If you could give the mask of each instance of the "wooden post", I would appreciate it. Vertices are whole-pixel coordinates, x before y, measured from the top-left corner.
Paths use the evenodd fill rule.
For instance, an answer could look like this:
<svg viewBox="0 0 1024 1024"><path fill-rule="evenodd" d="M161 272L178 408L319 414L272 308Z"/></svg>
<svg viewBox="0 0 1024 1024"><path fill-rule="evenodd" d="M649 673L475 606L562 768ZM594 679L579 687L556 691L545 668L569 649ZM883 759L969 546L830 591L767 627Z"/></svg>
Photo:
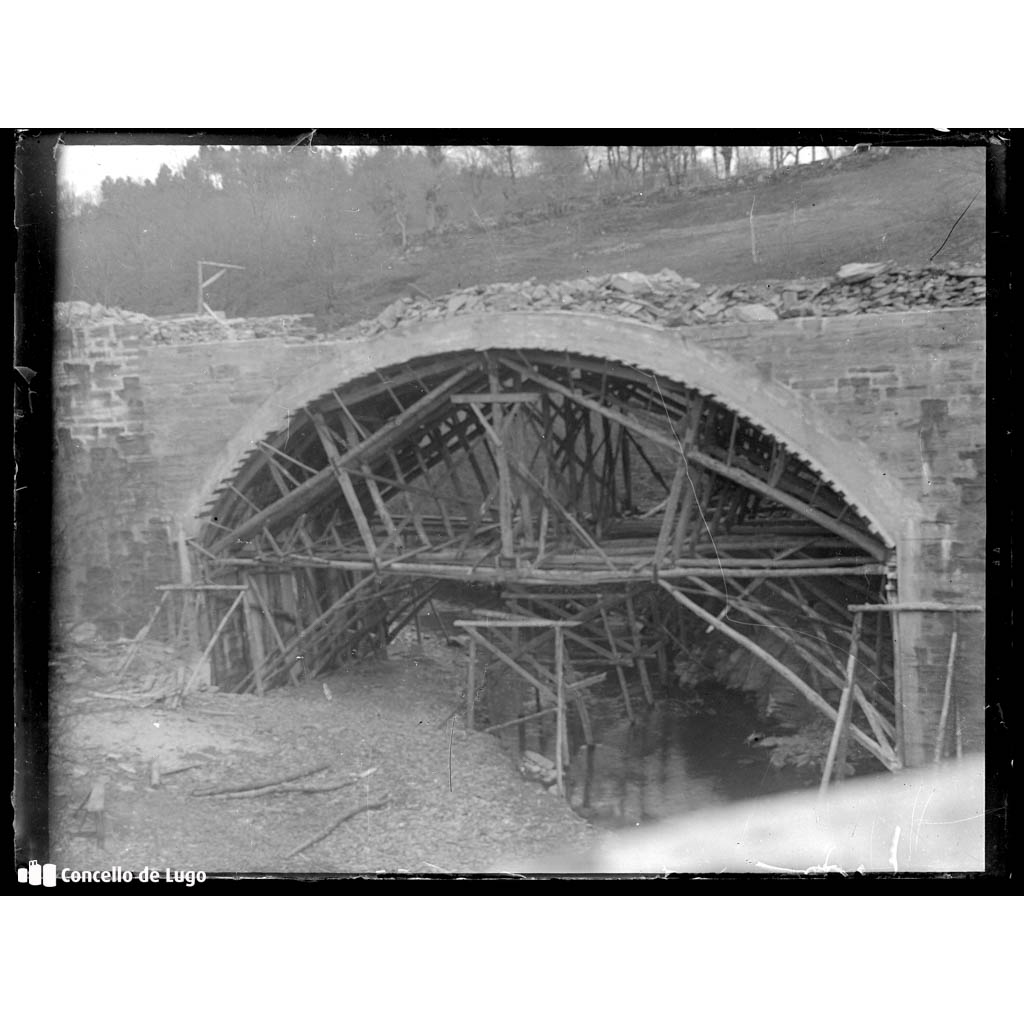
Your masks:
<svg viewBox="0 0 1024 1024"><path fill-rule="evenodd" d="M632 596L627 592L626 602L634 648L634 656L639 672L642 686L647 704L653 706L654 702L653 693L642 648L643 641Z"/></svg>
<svg viewBox="0 0 1024 1024"><path fill-rule="evenodd" d="M512 560L515 550L512 516L513 503L512 492L512 482L506 445L509 439L506 431L503 409L500 402L495 401L491 403L491 421L493 425L488 433L492 442L499 480L498 503L501 544L501 554L504 559ZM501 390L496 368L492 367L489 373L490 391L496 396ZM487 424L481 413L477 412L486 429ZM477 407L473 406L475 412Z"/></svg>
<svg viewBox="0 0 1024 1024"><path fill-rule="evenodd" d="M262 668L266 658L264 649L261 624L252 592L253 587L250 581L250 590L245 593L243 607L245 627L254 676L255 688L258 696L263 696L265 687Z"/></svg>
<svg viewBox="0 0 1024 1024"><path fill-rule="evenodd" d="M123 678L154 623L168 596L165 590L147 622L136 635L131 644L125 658L118 670L115 679L115 683L119 683Z"/></svg>
<svg viewBox="0 0 1024 1024"><path fill-rule="evenodd" d="M945 736L952 692L953 672L955 658L958 641L958 617L955 611L952 617L952 631L943 698L934 756L934 763L938 764L941 760L945 745Z"/></svg>
<svg viewBox="0 0 1024 1024"><path fill-rule="evenodd" d="M278 650L287 657L287 649L275 622L267 601L263 596L255 576L249 576L248 581L269 629L275 641ZM288 665L289 679L293 686L298 686L297 669L296 664L292 660ZM282 592L286 592L286 588L282 588Z"/></svg>
<svg viewBox="0 0 1024 1024"><path fill-rule="evenodd" d="M699 474L696 480L690 474L687 456L694 444L700 430L704 404L703 396L697 395L689 411L687 428L680 453L683 468L686 474L688 486L684 494L672 543L672 560L680 559L689 530L689 525L696 500L695 488L699 482ZM695 546L699 530L695 530L691 538L691 547Z"/></svg>
<svg viewBox="0 0 1024 1024"><path fill-rule="evenodd" d="M845 685L840 702L819 791L819 796L824 796L831 780L834 768L838 773L837 782L842 780L846 757L847 733L852 711L856 683L854 679L857 661L857 652L864 613L857 612L854 618L846 670Z"/></svg>
<svg viewBox="0 0 1024 1024"><path fill-rule="evenodd" d="M186 621L190 615L193 615L193 596L188 590L182 593L181 611L177 621L176 632L172 638L172 642L177 645L188 642L188 638L186 626ZM198 613L194 617L198 623Z"/></svg>
<svg viewBox="0 0 1024 1024"><path fill-rule="evenodd" d="M660 567L672 536L672 531L675 520L675 513L683 483L686 478L686 470L685 463L681 463L677 468L672 482L670 491L665 505L662 522L655 548L654 562L655 572Z"/></svg>
<svg viewBox="0 0 1024 1024"><path fill-rule="evenodd" d="M446 645L452 646L452 641L444 621L434 603L432 598L429 598L427 602L431 612L437 621L445 638Z"/></svg>
<svg viewBox="0 0 1024 1024"><path fill-rule="evenodd" d="M182 619L180 625L185 640L192 648L198 648L200 643L198 617L195 613L197 606L186 597L183 603ZM176 544L179 562L179 569L182 585L188 585L194 581L184 528L179 522L177 531Z"/></svg>
<svg viewBox="0 0 1024 1024"><path fill-rule="evenodd" d="M656 650L658 662L658 671L663 687L669 686L669 672L668 653L666 647L666 640L664 635L667 631L664 623L665 615L662 601L652 601L650 606L655 620L654 624L656 631L659 635Z"/></svg>
<svg viewBox="0 0 1024 1024"><path fill-rule="evenodd" d="M175 610L176 601L172 598L166 602L164 606L166 611L167 627L167 639L169 643L175 643L177 636L177 631L178 627Z"/></svg>
<svg viewBox="0 0 1024 1024"><path fill-rule="evenodd" d="M313 423L325 453L337 479L340 488L349 507L369 556L376 562L377 558L377 547L371 527L356 493L348 473L343 466L341 453L334 442L323 416L314 410L309 410L307 414Z"/></svg>
<svg viewBox="0 0 1024 1024"><path fill-rule="evenodd" d="M94 823L96 842L100 849L105 849L105 790L109 777L100 774L90 791L85 808L88 817Z"/></svg>
<svg viewBox="0 0 1024 1024"><path fill-rule="evenodd" d="M527 459L529 447L525 417L521 412L522 406L514 406L506 421L506 444L510 446L517 462ZM532 506L529 488L523 488L518 491L520 540L522 545L528 548L533 548L535 535Z"/></svg>
<svg viewBox="0 0 1024 1024"><path fill-rule="evenodd" d="M469 641L466 700L467 700L466 713L467 733L474 730L474 713L476 681L476 640L471 636Z"/></svg>
<svg viewBox="0 0 1024 1024"><path fill-rule="evenodd" d="M605 610L601 608L600 615L610 649L615 660L615 667L629 721L633 722L634 718L626 678L618 655L618 651Z"/></svg>
<svg viewBox="0 0 1024 1024"><path fill-rule="evenodd" d="M629 452L629 438L627 429L620 424L620 439L619 444L620 450L621 468L623 479L623 499L625 509L632 514L634 506L632 484L632 477Z"/></svg>
<svg viewBox="0 0 1024 1024"><path fill-rule="evenodd" d="M587 745L592 745L594 741L591 722L582 693L578 692L574 692L573 696L580 719L584 735L584 740ZM599 677L602 681L606 676L602 672Z"/></svg>
<svg viewBox="0 0 1024 1024"><path fill-rule="evenodd" d="M556 745L556 785L558 794L564 797L565 791L563 776L563 759L566 754L564 746L564 653L562 631L557 625L555 631L555 668L557 688Z"/></svg>
<svg viewBox="0 0 1024 1024"><path fill-rule="evenodd" d="M182 688L182 693L186 692L198 676L201 669L210 656L218 640L235 610L245 597L245 591L240 591L218 625L191 674Z"/></svg>

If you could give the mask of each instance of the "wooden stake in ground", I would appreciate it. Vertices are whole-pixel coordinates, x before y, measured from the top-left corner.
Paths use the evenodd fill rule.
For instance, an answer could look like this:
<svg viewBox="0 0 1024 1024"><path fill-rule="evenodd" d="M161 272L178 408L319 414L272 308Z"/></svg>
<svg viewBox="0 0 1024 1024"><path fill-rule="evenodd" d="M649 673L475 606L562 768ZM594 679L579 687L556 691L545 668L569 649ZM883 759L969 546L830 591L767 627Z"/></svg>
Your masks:
<svg viewBox="0 0 1024 1024"><path fill-rule="evenodd" d="M108 778L101 774L97 779L92 788L86 802L85 809L88 817L94 825L96 840L100 849L105 849L105 790Z"/></svg>

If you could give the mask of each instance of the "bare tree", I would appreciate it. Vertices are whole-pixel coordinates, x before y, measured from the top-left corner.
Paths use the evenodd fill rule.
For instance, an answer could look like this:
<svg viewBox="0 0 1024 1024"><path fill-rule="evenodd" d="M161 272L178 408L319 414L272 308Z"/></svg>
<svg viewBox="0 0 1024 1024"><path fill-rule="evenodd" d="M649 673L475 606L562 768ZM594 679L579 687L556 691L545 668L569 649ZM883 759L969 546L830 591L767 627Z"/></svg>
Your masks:
<svg viewBox="0 0 1024 1024"><path fill-rule="evenodd" d="M678 163L680 147L662 146L664 147L649 147L649 161L652 172L656 179L659 173L663 174L666 185L670 187L678 183Z"/></svg>
<svg viewBox="0 0 1024 1024"><path fill-rule="evenodd" d="M441 201L441 194L444 182L446 166L446 146L425 146L424 150L429 164L429 179L426 183L424 190L425 228L428 235L434 233L443 222L448 213L446 207ZM405 228L403 227L403 239L405 236Z"/></svg>
<svg viewBox="0 0 1024 1024"><path fill-rule="evenodd" d="M541 187L550 215L558 215L565 212L566 205L570 197L577 194L584 170L583 151L581 147L565 146L542 147L537 145L533 149L533 156L536 167L534 174Z"/></svg>
<svg viewBox="0 0 1024 1024"><path fill-rule="evenodd" d="M641 147L625 146L607 146L606 151L608 164L615 178L619 178L621 174L633 179L640 166Z"/></svg>
<svg viewBox="0 0 1024 1024"><path fill-rule="evenodd" d="M506 167L508 171L509 178L514 188L516 180L516 164L515 147L511 146L503 146Z"/></svg>

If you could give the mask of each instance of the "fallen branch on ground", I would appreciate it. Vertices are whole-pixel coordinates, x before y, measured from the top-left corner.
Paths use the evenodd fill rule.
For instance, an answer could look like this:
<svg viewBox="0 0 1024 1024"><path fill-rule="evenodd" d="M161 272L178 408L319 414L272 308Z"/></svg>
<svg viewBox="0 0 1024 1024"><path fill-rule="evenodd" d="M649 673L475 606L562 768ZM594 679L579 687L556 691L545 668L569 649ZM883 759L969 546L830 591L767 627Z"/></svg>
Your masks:
<svg viewBox="0 0 1024 1024"><path fill-rule="evenodd" d="M291 850L285 855L285 859L292 857L321 841L328 836L345 821L359 813L383 807L390 798L387 794L378 800L361 805L346 812L320 833Z"/></svg>
<svg viewBox="0 0 1024 1024"><path fill-rule="evenodd" d="M276 786L280 784L294 781L326 770L332 766L328 761L312 768L306 769L281 777L267 780L255 781L223 787L215 787L193 790L191 796L211 796L226 793L242 792Z"/></svg>
<svg viewBox="0 0 1024 1024"><path fill-rule="evenodd" d="M152 701L141 700L136 697L122 694L108 693L92 690L84 691L89 695L97 698L115 700L129 703L140 707L147 703Z"/></svg>
<svg viewBox="0 0 1024 1024"><path fill-rule="evenodd" d="M153 788L159 788L162 778L177 774L197 768L206 766L205 762L196 763L172 768L163 768L160 764L159 758L154 758L150 765L150 786Z"/></svg>
<svg viewBox="0 0 1024 1024"><path fill-rule="evenodd" d="M375 767L364 772L349 776L346 780L319 786L308 786L285 783L274 784L251 790L207 795L218 795L226 799L231 798L246 798L274 793L290 792L307 793L316 793L331 792L354 785L360 780L379 770Z"/></svg>
<svg viewBox="0 0 1024 1024"><path fill-rule="evenodd" d="M183 766L170 768L161 768L161 776L169 776L202 767L206 767L208 763L202 762Z"/></svg>

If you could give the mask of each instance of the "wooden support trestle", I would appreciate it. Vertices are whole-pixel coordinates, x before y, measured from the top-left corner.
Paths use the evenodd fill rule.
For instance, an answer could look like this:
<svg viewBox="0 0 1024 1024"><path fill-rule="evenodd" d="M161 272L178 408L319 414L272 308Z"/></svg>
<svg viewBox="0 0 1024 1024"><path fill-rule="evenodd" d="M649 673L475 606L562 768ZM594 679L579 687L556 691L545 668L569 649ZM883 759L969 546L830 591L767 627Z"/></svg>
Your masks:
<svg viewBox="0 0 1024 1024"><path fill-rule="evenodd" d="M777 632L779 606L804 608L810 627L792 645L798 657L850 700L870 749L886 763L892 762L891 692L871 681L884 670L881 630L858 637L857 657L869 667L852 689L828 649L842 643L848 613L810 607L815 580L843 580L845 597L870 598L887 569L888 550L857 510L794 452L733 409L690 387L597 356L523 350L453 352L387 369L375 368L344 385L326 380L324 394L288 415L280 429L258 440L204 513L205 529L192 544L201 581L186 592L194 603L230 586L245 595L229 627L212 621L203 635L216 635L215 663L233 688L262 690L299 677L298 658L311 674L382 647L417 617L437 585L481 584L506 588L508 604L524 611L516 628L549 630L515 642L486 616L468 619L470 662L466 716L471 726L482 661L491 657L513 669L556 707L573 700L587 732L586 707L570 680L577 662L598 657L615 675L631 716L630 681L638 680L647 704L654 700L649 658L665 677L673 650L681 646L677 607L712 592L756 624ZM943 727L955 716L955 694L949 685ZM725 611L707 625L724 633ZM557 733L566 743L564 707Z"/></svg>

